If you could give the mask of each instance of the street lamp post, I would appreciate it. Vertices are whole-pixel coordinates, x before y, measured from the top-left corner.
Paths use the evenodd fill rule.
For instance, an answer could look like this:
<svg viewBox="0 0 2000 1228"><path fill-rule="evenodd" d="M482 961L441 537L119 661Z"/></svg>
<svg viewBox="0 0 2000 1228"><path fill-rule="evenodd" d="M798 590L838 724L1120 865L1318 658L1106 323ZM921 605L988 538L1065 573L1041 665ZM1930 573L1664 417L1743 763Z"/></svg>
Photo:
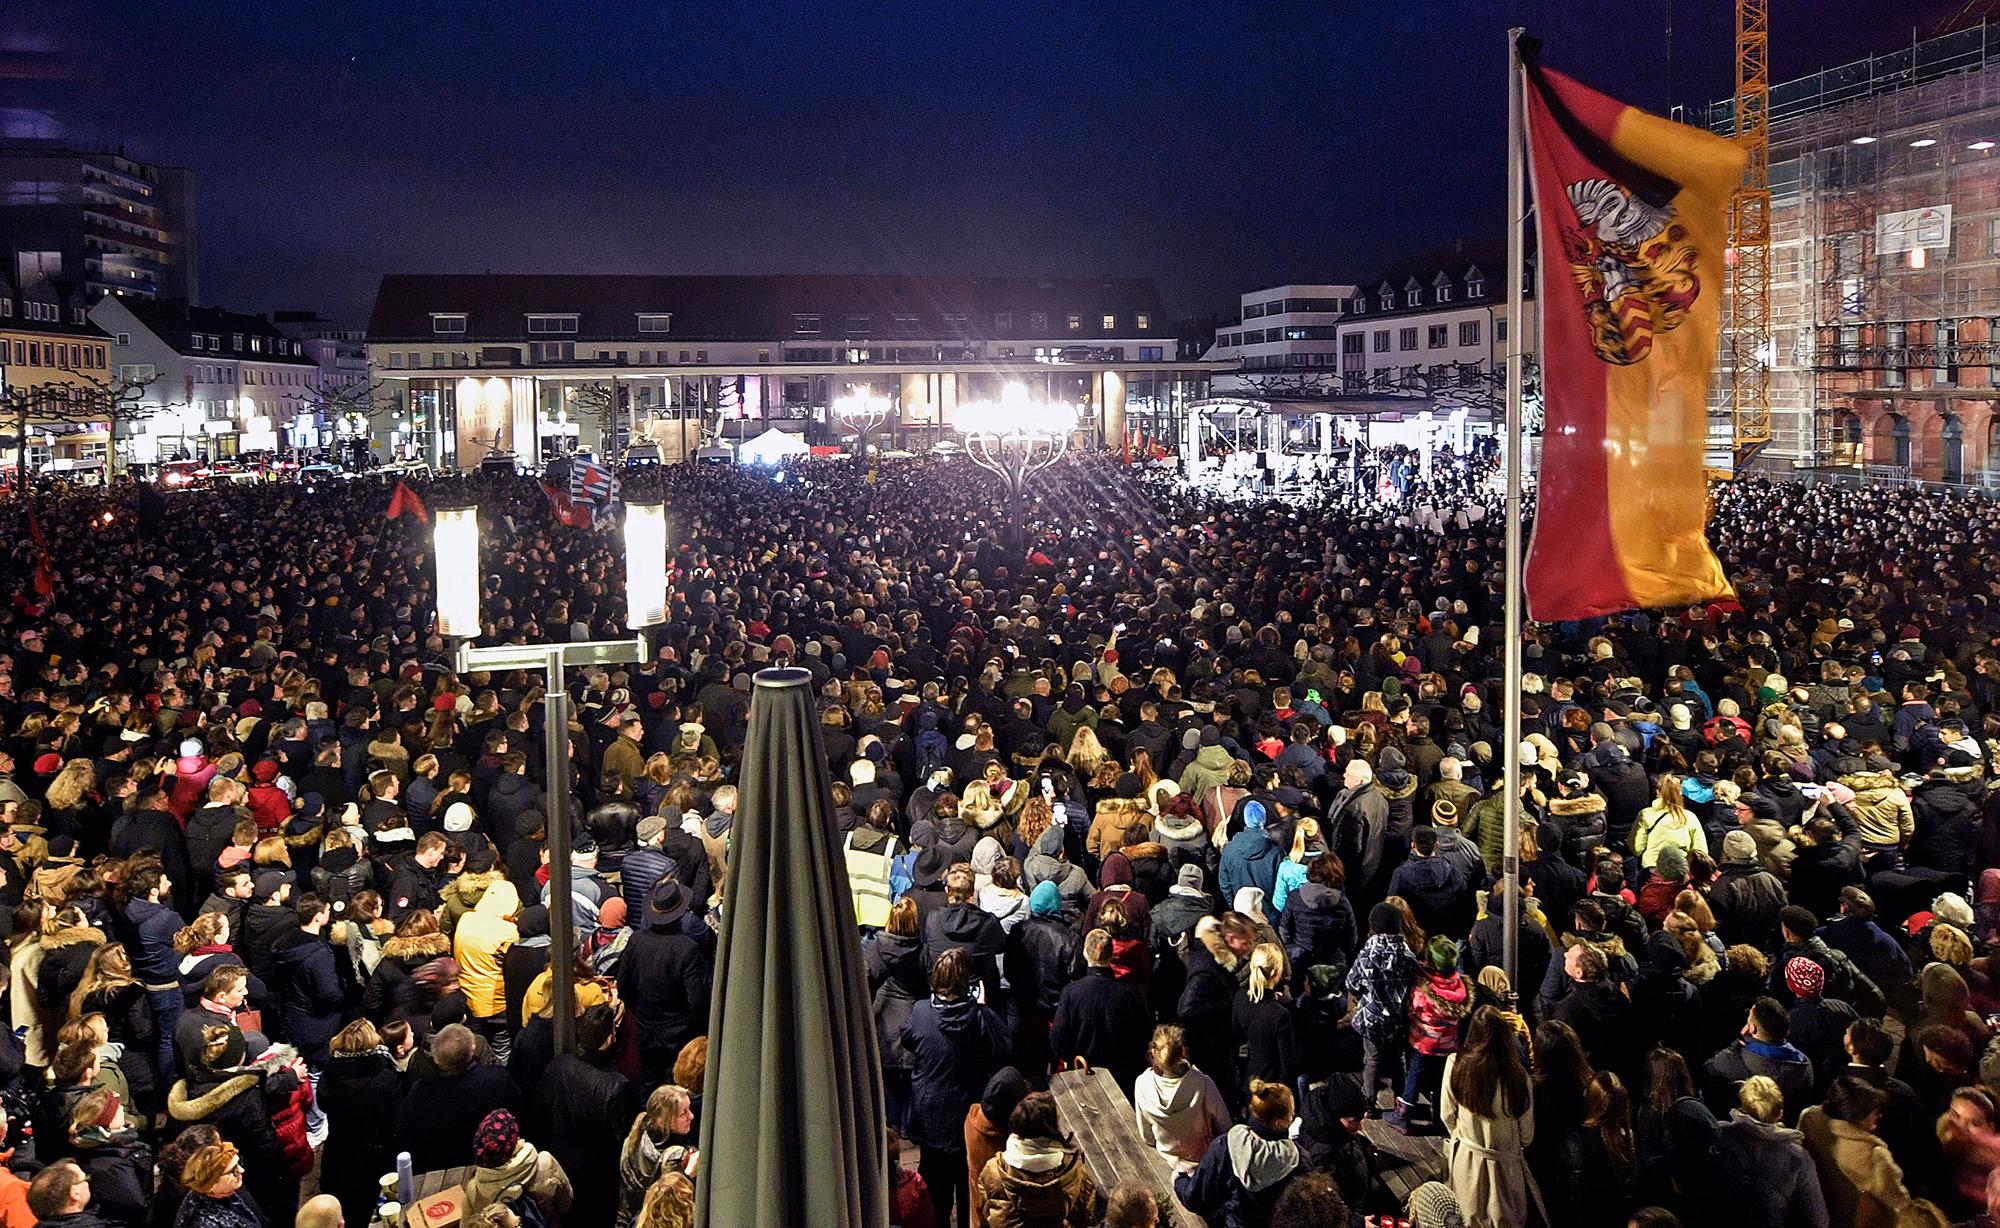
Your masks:
<svg viewBox="0 0 2000 1228"><path fill-rule="evenodd" d="M477 670L541 669L545 671L544 737L547 829L550 861L549 898L551 996L556 1052L569 1052L574 1042L574 986L571 969L576 950L570 902L571 816L567 815L569 695L564 682L568 668L596 664L639 664L647 658L646 628L665 622L667 533L663 503L626 503L624 529L627 560L627 626L636 633L626 640L473 646L469 641L480 634L480 534L476 507L437 508L434 535L438 633L456 642L455 667L462 674Z"/></svg>
<svg viewBox="0 0 2000 1228"><path fill-rule="evenodd" d="M892 404L887 396L875 393L870 387L863 385L850 388L847 394L835 400L832 408L837 419L856 433L857 440L855 458L857 464L868 464L871 481L874 475L874 459L869 445L875 429L887 416Z"/></svg>
<svg viewBox="0 0 2000 1228"><path fill-rule="evenodd" d="M1077 411L1072 405L1034 400L1020 383L1006 384L998 401L976 401L959 406L954 416L954 426L963 436L970 459L1001 478L1009 498L1010 549L1018 554L1023 546L1021 507L1028 479L1054 465L1067 451L1077 422Z"/></svg>

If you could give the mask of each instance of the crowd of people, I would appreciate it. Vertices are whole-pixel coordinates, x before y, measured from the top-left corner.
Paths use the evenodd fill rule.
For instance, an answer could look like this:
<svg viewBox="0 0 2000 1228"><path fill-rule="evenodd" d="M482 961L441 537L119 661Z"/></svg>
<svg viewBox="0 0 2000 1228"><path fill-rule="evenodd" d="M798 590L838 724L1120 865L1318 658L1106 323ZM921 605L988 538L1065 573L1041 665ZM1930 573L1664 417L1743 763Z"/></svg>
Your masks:
<svg viewBox="0 0 2000 1228"><path fill-rule="evenodd" d="M907 1228L1165 1223L1155 1189L1097 1186L1048 1088L1059 1070L1101 1070L1130 1101L1134 1136L1172 1168L1178 1200L1215 1228L1317 1228L1386 1215L1423 1225L1854 1227L2000 1222L2000 1019L2000 816L1988 763L2000 749L2000 503L1970 497L1743 480L1718 490L1711 533L1739 589L1738 601L1529 630L1520 837L1509 849L1504 815L1500 520L1477 473L1448 463L1393 503L1332 493L1295 505L1225 503L1108 456L1079 456L1038 479L1025 550L1008 553L1004 494L964 461L806 462L781 481L734 467L674 467L627 478L669 504L671 607L643 665L576 671L567 779L544 780L541 683L527 674L458 675L432 626L429 536L374 484L45 495L0 559L0 899L12 1029L0 1042L0 1227L367 1225L396 1193L397 1156L460 1180L467 1225L689 1226L701 1173L732 1158L699 1154L706 1034L752 674L778 664L811 671L879 1038L895 1224ZM428 501L477 501L485 527L483 642L621 637L625 610L616 532L558 526L533 481L489 475L419 486ZM1441 1137L1441 1176L1398 1199L1371 1132ZM549 883L546 816L552 787L575 819L570 883ZM576 978L575 1052L556 1052L550 970ZM1526 891L1508 976L1500 870L1515 856ZM550 908L569 909L577 947L551 951Z"/></svg>

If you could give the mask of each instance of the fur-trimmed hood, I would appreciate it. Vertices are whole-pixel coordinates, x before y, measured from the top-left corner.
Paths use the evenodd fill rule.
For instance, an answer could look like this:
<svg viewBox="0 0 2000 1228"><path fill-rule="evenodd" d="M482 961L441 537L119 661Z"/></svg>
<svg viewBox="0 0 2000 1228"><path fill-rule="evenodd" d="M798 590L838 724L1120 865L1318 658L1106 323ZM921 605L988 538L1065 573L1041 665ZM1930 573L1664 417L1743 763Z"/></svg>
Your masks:
<svg viewBox="0 0 2000 1228"><path fill-rule="evenodd" d="M229 1102L245 1092L259 1088L261 1081L260 1074L242 1070L196 1093L186 1079L176 1081L168 1093L168 1113L174 1120L189 1123L202 1121L216 1114Z"/></svg>
<svg viewBox="0 0 2000 1228"><path fill-rule="evenodd" d="M382 952L384 958L403 960L425 960L449 954L451 949L450 939L441 933L419 936L394 936L384 942Z"/></svg>
<svg viewBox="0 0 2000 1228"><path fill-rule="evenodd" d="M1601 814L1607 811L1607 802L1603 795L1593 790L1576 796L1551 798L1546 808L1551 817L1568 818L1592 814Z"/></svg>
<svg viewBox="0 0 2000 1228"><path fill-rule="evenodd" d="M45 951L71 946L86 945L93 947L104 945L107 941L106 935L94 926L65 926L41 938L40 944Z"/></svg>

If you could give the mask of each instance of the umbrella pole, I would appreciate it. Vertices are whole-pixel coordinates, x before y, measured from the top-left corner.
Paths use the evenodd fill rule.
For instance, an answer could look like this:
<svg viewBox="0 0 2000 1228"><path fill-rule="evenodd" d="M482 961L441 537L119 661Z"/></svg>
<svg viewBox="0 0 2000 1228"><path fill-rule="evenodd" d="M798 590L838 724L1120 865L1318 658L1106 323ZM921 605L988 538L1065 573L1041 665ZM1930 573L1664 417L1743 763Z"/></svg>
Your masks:
<svg viewBox="0 0 2000 1228"><path fill-rule="evenodd" d="M559 1056L574 1050L575 992L573 977L575 942L571 901L571 834L565 809L567 801L567 746L570 700L565 688L562 650L558 646L548 651L544 717L545 749L546 825L550 857L549 900L551 1002L555 1051Z"/></svg>

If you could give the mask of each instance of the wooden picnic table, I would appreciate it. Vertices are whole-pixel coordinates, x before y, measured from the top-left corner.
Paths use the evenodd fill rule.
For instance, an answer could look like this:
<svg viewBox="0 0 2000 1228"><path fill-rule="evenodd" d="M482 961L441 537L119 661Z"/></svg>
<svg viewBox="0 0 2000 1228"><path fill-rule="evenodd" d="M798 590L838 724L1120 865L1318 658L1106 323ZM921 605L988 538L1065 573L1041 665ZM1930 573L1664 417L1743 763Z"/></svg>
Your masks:
<svg viewBox="0 0 2000 1228"><path fill-rule="evenodd" d="M475 1169L469 1166L413 1174L417 1202L456 1185L463 1186L470 1181ZM411 1222L410 1207L404 1206L404 1223L407 1228L418 1228ZM383 1224L379 1217L371 1217L370 1228L383 1228Z"/></svg>
<svg viewBox="0 0 2000 1228"><path fill-rule="evenodd" d="M1138 1180L1170 1209L1162 1223L1169 1228L1205 1228L1205 1221L1182 1205L1174 1195L1172 1165L1154 1148L1143 1143L1138 1135L1134 1108L1114 1079L1103 1070L1061 1072L1052 1077L1050 1085L1063 1129L1077 1141L1087 1167L1101 1194L1107 1196L1120 1182Z"/></svg>

